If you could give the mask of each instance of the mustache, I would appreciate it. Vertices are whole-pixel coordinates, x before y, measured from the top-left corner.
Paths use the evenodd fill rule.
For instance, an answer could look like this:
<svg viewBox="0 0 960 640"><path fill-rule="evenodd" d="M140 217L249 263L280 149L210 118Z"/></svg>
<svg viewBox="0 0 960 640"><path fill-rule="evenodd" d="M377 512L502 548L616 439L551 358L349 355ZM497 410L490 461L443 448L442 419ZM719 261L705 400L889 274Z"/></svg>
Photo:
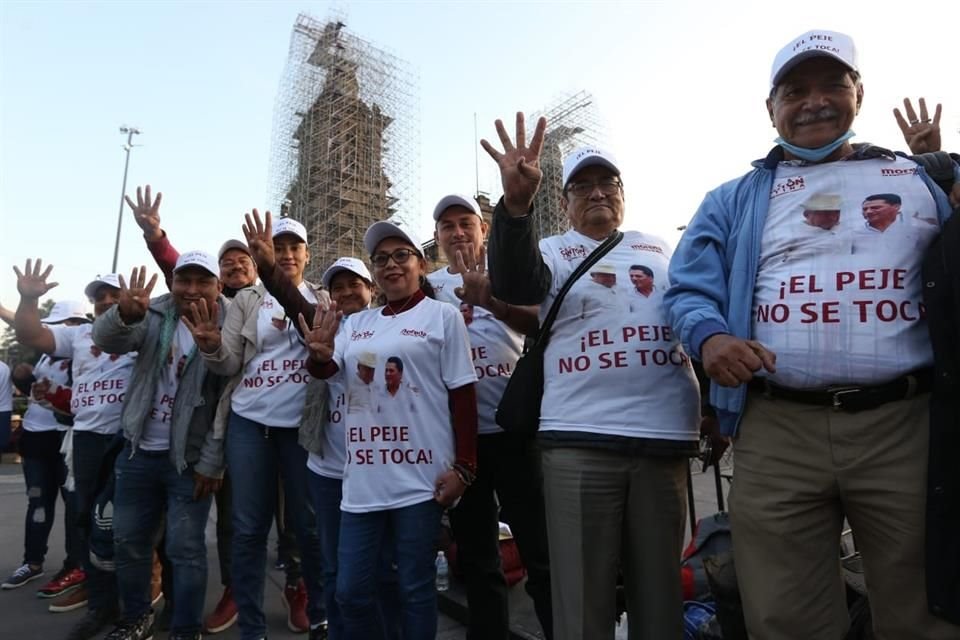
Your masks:
<svg viewBox="0 0 960 640"><path fill-rule="evenodd" d="M822 121L831 120L838 117L839 113L835 108L827 106L822 108L815 112L806 112L799 115L795 120L795 124L802 125L810 124Z"/></svg>

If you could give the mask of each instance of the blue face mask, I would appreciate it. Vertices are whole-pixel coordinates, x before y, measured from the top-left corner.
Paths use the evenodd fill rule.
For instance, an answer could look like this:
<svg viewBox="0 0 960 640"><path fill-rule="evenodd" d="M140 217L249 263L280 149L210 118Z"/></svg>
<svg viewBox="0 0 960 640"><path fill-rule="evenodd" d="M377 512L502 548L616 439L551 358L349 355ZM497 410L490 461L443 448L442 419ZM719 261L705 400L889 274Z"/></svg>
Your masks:
<svg viewBox="0 0 960 640"><path fill-rule="evenodd" d="M848 130L847 132L832 142L818 148L814 149L805 148L796 146L786 141L781 137L775 138L775 143L779 145L794 156L806 161L813 162L818 162L824 159L830 155L855 135L854 130Z"/></svg>

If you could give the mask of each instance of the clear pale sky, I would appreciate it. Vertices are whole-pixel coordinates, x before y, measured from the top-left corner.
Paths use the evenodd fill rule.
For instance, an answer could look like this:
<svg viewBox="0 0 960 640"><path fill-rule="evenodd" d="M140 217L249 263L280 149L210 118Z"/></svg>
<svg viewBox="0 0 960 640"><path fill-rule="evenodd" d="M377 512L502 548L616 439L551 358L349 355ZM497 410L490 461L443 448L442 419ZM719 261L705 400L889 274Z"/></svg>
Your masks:
<svg viewBox="0 0 960 640"><path fill-rule="evenodd" d="M336 2L352 32L412 63L420 82L420 224L426 236L433 204L446 192L474 192L474 112L481 137L495 139L492 121L499 116L512 123L515 110L540 111L562 94L586 89L593 94L607 127L610 149L618 155L626 185L627 227L659 234L674 244L707 190L748 170L750 161L767 153L775 136L764 109L770 66L777 50L807 29L822 28L850 33L858 45L866 96L853 140L906 148L890 111L906 96L942 103L944 149L960 151L960 86L954 74L960 2L769 2L671 0L663 2ZM11 309L18 303L12 266L38 256L55 265L53 299L80 298L86 281L110 269L124 160L119 124L142 128L132 155L127 193L147 182L163 192L162 222L178 249L216 250L227 236L241 236L242 213L265 205L273 107L294 20L300 10L324 20L332 6L327 2L7 2L0 4L0 300ZM152 263L131 215L125 211L119 270ZM500 181L493 162L480 150L480 189L498 195Z"/></svg>

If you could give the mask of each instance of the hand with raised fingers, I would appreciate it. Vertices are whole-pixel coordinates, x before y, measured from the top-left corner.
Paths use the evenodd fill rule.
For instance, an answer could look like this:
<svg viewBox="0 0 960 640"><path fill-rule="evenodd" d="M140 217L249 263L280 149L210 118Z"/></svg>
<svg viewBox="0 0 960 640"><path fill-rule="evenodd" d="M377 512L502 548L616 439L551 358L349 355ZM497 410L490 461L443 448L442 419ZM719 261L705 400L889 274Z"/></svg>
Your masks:
<svg viewBox="0 0 960 640"><path fill-rule="evenodd" d="M492 298L492 289L489 277L486 272L485 248L481 245L478 256L472 243L467 243L462 249L458 249L456 253L456 264L463 281L462 286L455 288L454 292L456 296L466 303L487 308Z"/></svg>
<svg viewBox="0 0 960 640"><path fill-rule="evenodd" d="M120 287L118 310L122 321L127 324L139 322L145 317L150 301L152 291L157 281L157 274L153 274L149 281L146 280L146 266L132 269L129 284L124 279L122 275L118 276Z"/></svg>
<svg viewBox="0 0 960 640"><path fill-rule="evenodd" d="M941 140L940 121L942 110L942 105L937 103L932 119L929 115L925 100L922 96L919 100L920 111L918 116L909 98L905 98L903 102L906 118L897 107L893 110L894 116L908 146L912 153L917 154L939 151L941 147Z"/></svg>
<svg viewBox="0 0 960 640"><path fill-rule="evenodd" d="M57 286L57 282L48 283L47 280L54 266L50 265L43 269L42 259L37 259L35 263L31 260L27 258L23 273L15 265L13 268L17 277L17 288L22 298L29 299L37 299L43 296L50 290Z"/></svg>
<svg viewBox="0 0 960 640"><path fill-rule="evenodd" d="M533 137L527 146L524 116L522 112L517 112L516 117L515 145L510 138L501 120L495 120L497 133L503 146L503 152L499 151L486 140L481 140L481 145L499 166L504 194L504 204L509 214L516 217L527 215L542 180L542 172L539 166L541 149L543 145L546 123L544 116L538 119Z"/></svg>
<svg viewBox="0 0 960 640"><path fill-rule="evenodd" d="M342 313L338 311L336 302L331 302L329 308L325 310L319 308L315 309L312 325L308 324L302 313L298 316L300 328L311 359L320 364L326 364L333 359L335 343L334 339L340 323Z"/></svg>
<svg viewBox="0 0 960 640"><path fill-rule="evenodd" d="M245 214L245 223L243 227L244 236L258 269L262 270L273 267L276 263L272 235L272 215L270 211L266 211L263 222L257 209L253 209L251 213Z"/></svg>
<svg viewBox="0 0 960 640"><path fill-rule="evenodd" d="M763 369L771 373L775 372L776 355L757 341L738 338L728 334L716 334L706 339L701 348L702 361L706 374L719 385L729 387L736 387L753 379L755 373Z"/></svg>
<svg viewBox="0 0 960 640"><path fill-rule="evenodd" d="M124 196L125 201L132 210L136 222L143 232L144 238L149 242L156 241L163 237L163 232L160 226L160 220L159 209L162 198L162 193L158 192L154 200L151 196L151 186L146 184L145 188L137 187L137 199L136 203L128 196Z"/></svg>
<svg viewBox="0 0 960 640"><path fill-rule="evenodd" d="M214 353L221 345L221 331L218 323L219 315L219 305L215 302L208 308L206 300L201 298L198 303L190 303L190 317L184 315L181 319L190 331L199 350L205 353Z"/></svg>

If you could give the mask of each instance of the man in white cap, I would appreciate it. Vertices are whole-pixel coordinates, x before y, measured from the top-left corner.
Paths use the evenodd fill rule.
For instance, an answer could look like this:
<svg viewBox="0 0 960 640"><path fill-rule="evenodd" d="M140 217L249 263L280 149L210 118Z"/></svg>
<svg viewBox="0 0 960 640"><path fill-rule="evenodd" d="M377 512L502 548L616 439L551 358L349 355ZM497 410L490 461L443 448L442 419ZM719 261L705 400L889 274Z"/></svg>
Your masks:
<svg viewBox="0 0 960 640"><path fill-rule="evenodd" d="M53 357L71 359L72 389L70 409L73 416L72 445L68 443L71 475L74 481L76 511L84 522L89 520L103 463L119 428L124 395L136 355L111 356L103 353L92 341L92 326L86 319L79 324L56 324L66 318L86 318L84 306L71 302L71 309L55 309L41 322L36 300L57 285L47 282L52 266L43 271L41 260L27 264L22 274L18 270L18 287L22 299L14 317L18 341ZM93 637L106 625L112 623L117 613L118 596L114 573L105 571L91 562L89 551L89 526L78 527L82 566L58 579L60 584L44 586L40 594L60 594L51 602L50 611L66 611L87 605L87 615L76 623L67 638L81 640ZM85 292L98 318L118 300L119 281L115 273L96 278L87 285Z"/></svg>
<svg viewBox="0 0 960 640"><path fill-rule="evenodd" d="M538 439L542 457L553 603L554 634L557 639L606 638L613 637L618 572L623 572L631 637L644 638L679 638L682 634L682 591L675 560L680 556L686 518L686 464L696 450L699 411L698 386L688 359L669 330L660 304L640 315L623 304L614 313L603 303L610 291L585 277L578 282L581 304L569 297L561 304L544 357L545 376ZM505 151L497 151L487 140L481 143L500 167L504 196L495 209L489 249L493 295L512 304L539 304L542 319L572 272L624 223L625 201L621 171L612 153L593 147L578 148L564 159L562 205L573 228L564 234L537 241L529 213L542 176L538 163L547 121L541 117L528 147L522 113L517 115L517 139L512 142L500 121L495 124ZM631 265L643 263L664 283L670 250L662 239L639 231L627 231L600 261L616 274L627 274Z"/></svg>
<svg viewBox="0 0 960 640"><path fill-rule="evenodd" d="M472 320L467 323L475 370L477 374L478 431L477 476L449 517L458 547L458 563L465 576L469 617L467 638L501 640L509 637L508 592L499 554L499 518L508 521L528 576L525 587L532 600L546 638L553 638L550 579L539 455L533 439L504 432L495 422L495 411L521 351L525 334L537 331L536 307L512 306L492 296L486 270L485 242L488 229L476 200L457 193L443 197L434 208L434 238L450 265L427 275L438 299L455 305L468 304L472 309Z"/></svg>
<svg viewBox="0 0 960 640"><path fill-rule="evenodd" d="M114 492L114 522L116 574L123 606L122 623L107 636L112 640L142 640L153 636L153 619L150 600L151 560L155 536L166 511L165 549L173 567L174 611L170 638L200 638L207 572L204 532L212 494L218 489L223 470L223 435L214 433L214 413L224 387L224 379L207 371L205 361L197 355L197 340L220 323L228 301L220 293L217 259L199 250L181 254L173 271L171 293L153 299L149 298L158 276L147 281L145 268L134 269L129 282L120 277L118 302L96 320L92 331L95 344L108 354L139 352L125 393L121 424L126 443L116 462L116 482ZM198 325L188 319L188 314L206 319Z"/></svg>
<svg viewBox="0 0 960 640"><path fill-rule="evenodd" d="M849 35L816 29L791 40L775 57L769 83L768 114L779 135L774 148L748 173L708 193L681 240L670 266L671 288L664 297L671 323L690 355L700 360L711 380L710 398L725 436L736 436L736 470L730 504L737 573L749 635L763 640L841 638L850 624L838 561L843 520L850 522L863 561L877 638L958 638L960 629L931 615L931 610L960 621L958 599L946 603L934 588L928 604L924 557L930 393L934 386L933 357L922 309L921 255L937 233L937 226L911 229L922 236L920 244L863 245L853 255L809 250L829 221L806 229L797 223L797 210L820 194L830 201L827 208L848 208L828 233L854 231L863 225L859 203L870 194L896 192L911 211L942 222L951 214L948 198L913 161L871 144L851 144L852 125L864 97L855 45Z"/></svg>

